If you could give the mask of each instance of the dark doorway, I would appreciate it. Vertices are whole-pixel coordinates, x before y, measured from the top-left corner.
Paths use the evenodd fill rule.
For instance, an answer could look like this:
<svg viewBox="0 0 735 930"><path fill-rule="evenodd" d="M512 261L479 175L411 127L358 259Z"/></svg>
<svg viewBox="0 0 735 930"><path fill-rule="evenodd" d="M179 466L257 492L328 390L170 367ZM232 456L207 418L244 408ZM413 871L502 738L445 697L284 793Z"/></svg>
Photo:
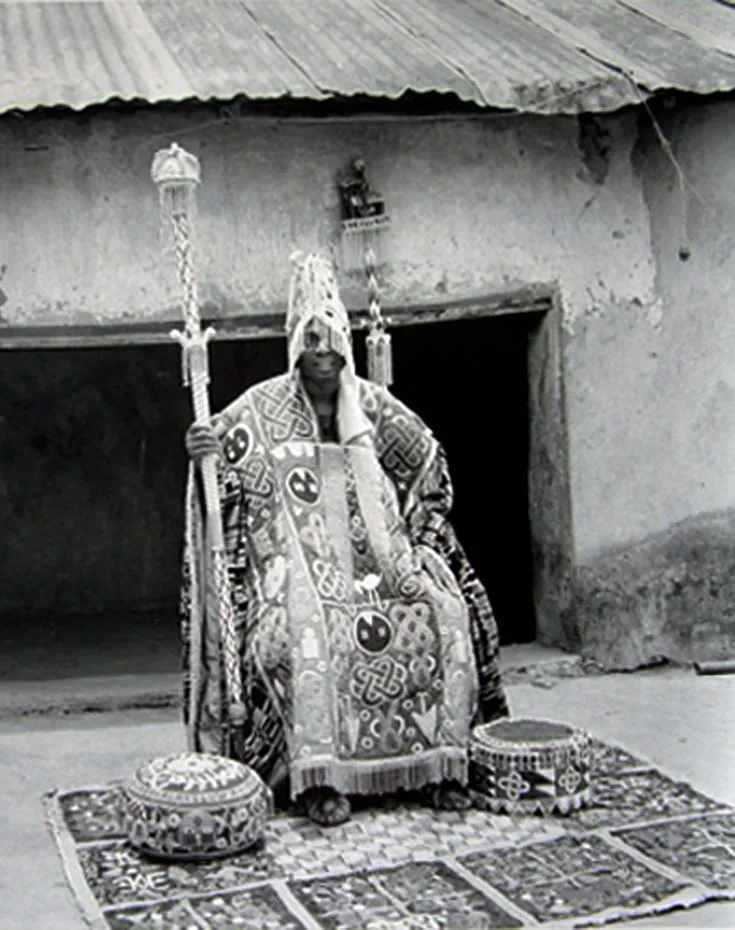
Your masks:
<svg viewBox="0 0 735 930"><path fill-rule="evenodd" d="M467 554L487 589L493 605L503 644L534 641L536 635L529 502L529 406L528 349L530 336L539 325L541 314L531 312L467 320L396 327L392 330L395 381L391 391L422 416L446 450L455 492L453 523ZM360 346L358 367L363 370L364 350Z"/></svg>
<svg viewBox="0 0 735 930"><path fill-rule="evenodd" d="M2 352L0 371L0 677L11 680L175 672L179 669L178 597L182 504L186 467L183 434L191 418L189 392L181 384L179 347L174 345ZM528 339L540 316L530 313L469 321L397 327L393 330L396 378L392 391L423 417L446 447L455 487L454 523L467 552L490 593L504 643L533 640L536 634L528 508ZM219 410L248 386L285 370L286 354L283 337L211 344L212 409ZM363 338L356 338L357 371L365 372Z"/></svg>
<svg viewBox="0 0 735 930"><path fill-rule="evenodd" d="M2 351L0 373L0 680L23 680L175 672L179 669L178 601L183 493L187 468L182 436L191 419L189 392L181 384L180 349L173 344L140 347ZM248 386L285 369L285 349L282 338L211 344L212 408L218 410Z"/></svg>

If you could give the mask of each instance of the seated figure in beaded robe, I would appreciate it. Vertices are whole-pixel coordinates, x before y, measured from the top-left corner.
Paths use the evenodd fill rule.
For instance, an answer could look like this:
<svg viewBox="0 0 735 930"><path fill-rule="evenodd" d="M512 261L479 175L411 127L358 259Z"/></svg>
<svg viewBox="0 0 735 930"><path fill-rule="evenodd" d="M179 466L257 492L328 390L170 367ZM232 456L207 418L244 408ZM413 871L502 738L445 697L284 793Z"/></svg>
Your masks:
<svg viewBox="0 0 735 930"><path fill-rule="evenodd" d="M349 796L417 791L436 807L459 809L467 806L468 739L471 727L507 715L508 709L499 677L497 628L486 592L469 563L449 520L453 492L443 450L423 421L385 389L355 375L349 321L330 262L312 254L295 267L286 322L289 371L248 389L207 425L192 425L185 438L192 463L187 493L183 599L185 684L197 751L226 752L227 708L215 612L206 608L211 596L196 464L206 455L218 454L219 486L246 711L243 761L256 770L279 795L298 802L306 814L323 826L343 822L350 814ZM198 694L191 700L191 662L199 661ZM202 643L202 656L191 656L191 641ZM201 634L193 641L194 623Z"/></svg>

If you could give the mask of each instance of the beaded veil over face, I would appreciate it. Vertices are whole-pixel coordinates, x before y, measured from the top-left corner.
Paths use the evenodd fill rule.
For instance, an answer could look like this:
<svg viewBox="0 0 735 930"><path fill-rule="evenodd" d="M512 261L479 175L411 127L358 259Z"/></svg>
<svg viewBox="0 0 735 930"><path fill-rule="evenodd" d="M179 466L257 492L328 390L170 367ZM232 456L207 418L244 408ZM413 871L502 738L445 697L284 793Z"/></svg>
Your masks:
<svg viewBox="0 0 735 930"><path fill-rule="evenodd" d="M305 257L298 255L291 257L295 265L290 287L286 327L289 371L294 370L301 355L306 348L331 349L343 357L349 370L354 372L354 364L350 326L347 311L340 297L334 266L330 260L316 253L312 253Z"/></svg>

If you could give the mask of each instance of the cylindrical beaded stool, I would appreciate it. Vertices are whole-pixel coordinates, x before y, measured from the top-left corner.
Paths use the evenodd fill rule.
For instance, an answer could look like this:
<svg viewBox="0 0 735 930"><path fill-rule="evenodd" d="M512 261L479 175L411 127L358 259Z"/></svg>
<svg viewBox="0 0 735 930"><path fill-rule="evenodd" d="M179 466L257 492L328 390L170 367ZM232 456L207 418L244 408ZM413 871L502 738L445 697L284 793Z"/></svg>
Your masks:
<svg viewBox="0 0 735 930"><path fill-rule="evenodd" d="M270 790L253 770L243 764L218 755L185 752L152 760L140 767L123 785L125 827L129 841L138 849L152 856L169 859L186 860L219 858L245 850L262 838L265 825L272 810L272 798Z"/></svg>
<svg viewBox="0 0 735 930"><path fill-rule="evenodd" d="M561 723L532 719L509 720L505 719L474 728L470 741L470 786L474 801L478 806L496 813L519 814L566 814L579 809L591 800L591 739L586 733Z"/></svg>

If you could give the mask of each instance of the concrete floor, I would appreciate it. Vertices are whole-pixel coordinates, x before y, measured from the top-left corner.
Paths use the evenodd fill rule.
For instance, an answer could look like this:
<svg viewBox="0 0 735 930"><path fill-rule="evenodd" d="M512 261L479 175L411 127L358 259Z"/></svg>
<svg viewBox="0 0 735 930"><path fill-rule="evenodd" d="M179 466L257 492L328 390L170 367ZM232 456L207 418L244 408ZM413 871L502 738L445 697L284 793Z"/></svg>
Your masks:
<svg viewBox="0 0 735 930"><path fill-rule="evenodd" d="M124 678L0 685L0 757L3 761L0 813L0 930L82 930L84 924L77 912L43 819L41 795L52 788L99 784L126 774L148 757L184 749L184 735L175 701L176 681L171 676ZM620 742L632 752L648 758L668 774L688 781L705 794L735 805L735 676L699 677L691 669L664 668L630 674L569 678L546 675L509 673L508 691L513 714L559 719L588 729L596 735ZM616 924L620 927L735 927L735 904L712 904L655 918ZM530 645L504 649L503 664L507 667L530 666L552 668L564 655ZM141 709L135 705L157 702L165 706ZM79 712L82 707L97 707L97 711Z"/></svg>

